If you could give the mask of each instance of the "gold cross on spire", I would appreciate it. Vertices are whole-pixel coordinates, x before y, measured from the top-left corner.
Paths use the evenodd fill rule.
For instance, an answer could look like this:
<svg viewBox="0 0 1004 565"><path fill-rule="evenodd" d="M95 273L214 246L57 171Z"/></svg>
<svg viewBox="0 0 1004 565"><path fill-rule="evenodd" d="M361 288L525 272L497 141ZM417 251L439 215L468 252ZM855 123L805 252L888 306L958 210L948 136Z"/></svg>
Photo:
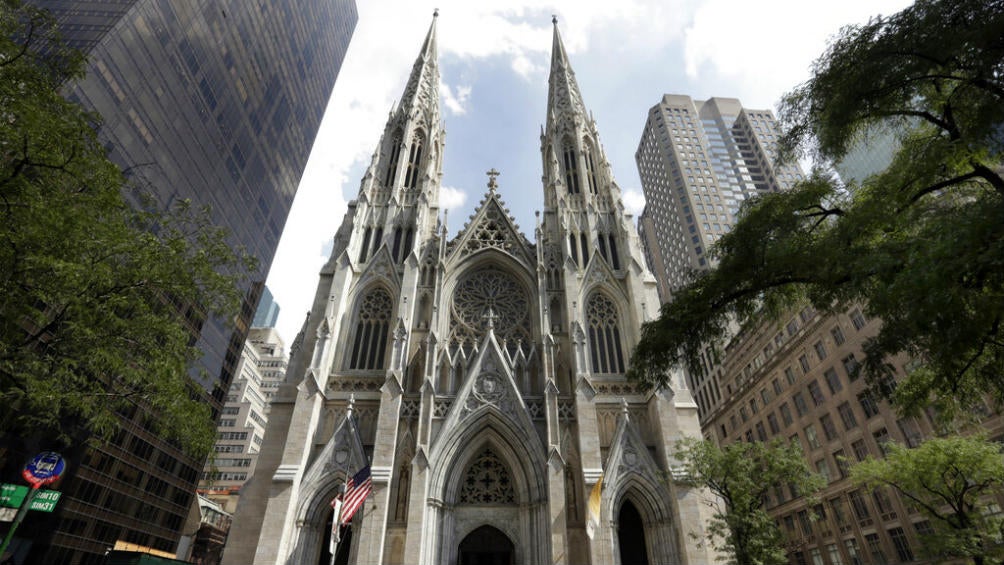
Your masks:
<svg viewBox="0 0 1004 565"><path fill-rule="evenodd" d="M493 167L493 168L486 172L486 175L489 176L488 188L492 190L496 189L498 185L497 184L496 179L501 173Z"/></svg>

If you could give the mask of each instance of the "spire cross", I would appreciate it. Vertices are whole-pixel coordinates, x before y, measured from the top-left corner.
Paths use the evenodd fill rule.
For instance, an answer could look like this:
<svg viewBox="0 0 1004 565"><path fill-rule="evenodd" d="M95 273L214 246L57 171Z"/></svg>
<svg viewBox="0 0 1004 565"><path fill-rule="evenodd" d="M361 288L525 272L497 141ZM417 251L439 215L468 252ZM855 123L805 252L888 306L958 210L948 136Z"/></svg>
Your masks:
<svg viewBox="0 0 1004 565"><path fill-rule="evenodd" d="M493 168L486 172L486 174L489 178L488 187L493 190L497 188L497 184L496 179L501 173L493 167Z"/></svg>
<svg viewBox="0 0 1004 565"><path fill-rule="evenodd" d="M495 320L496 320L500 317L494 313L493 309L489 306L488 312L482 315L483 319L487 320L487 324L488 329L493 329L495 324Z"/></svg>

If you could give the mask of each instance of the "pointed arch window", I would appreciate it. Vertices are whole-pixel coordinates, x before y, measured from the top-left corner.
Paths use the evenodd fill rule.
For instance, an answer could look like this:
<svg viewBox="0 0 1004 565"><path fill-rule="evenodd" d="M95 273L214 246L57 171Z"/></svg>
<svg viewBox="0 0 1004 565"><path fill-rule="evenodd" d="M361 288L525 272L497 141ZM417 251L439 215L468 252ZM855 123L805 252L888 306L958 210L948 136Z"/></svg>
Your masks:
<svg viewBox="0 0 1004 565"><path fill-rule="evenodd" d="M399 226L394 229L392 253L394 260L399 263L403 263L411 249L413 241L414 229L410 228L405 229Z"/></svg>
<svg viewBox="0 0 1004 565"><path fill-rule="evenodd" d="M615 304L606 296L600 293L595 293L587 303L586 314L589 336L588 335L593 373L601 374L624 373L624 362L617 310Z"/></svg>
<svg viewBox="0 0 1004 565"><path fill-rule="evenodd" d="M399 163L403 137L399 129L395 134L393 139L385 177L384 185L389 187L392 185Z"/></svg>
<svg viewBox="0 0 1004 565"><path fill-rule="evenodd" d="M417 187L419 178L423 151L423 137L420 133L416 134L412 142L408 160L408 166L404 184L407 189L414 189Z"/></svg>
<svg viewBox="0 0 1004 565"><path fill-rule="evenodd" d="M611 267L616 270L620 270L620 261L616 239L613 233L599 233L597 237L598 241L598 247L601 254Z"/></svg>
<svg viewBox="0 0 1004 565"><path fill-rule="evenodd" d="M578 161L575 149L571 140L566 140L563 149L563 158L564 162L566 186L570 194L576 194L580 193L578 169Z"/></svg>
<svg viewBox="0 0 1004 565"><path fill-rule="evenodd" d="M372 227L366 227L364 233L360 248L359 262L362 263L366 261L368 257L368 252L372 234Z"/></svg>
<svg viewBox="0 0 1004 565"><path fill-rule="evenodd" d="M591 143L587 141L585 144L585 152L586 172L587 182L590 193L595 194L598 192L598 180L596 172L594 156L594 151Z"/></svg>
<svg viewBox="0 0 1004 565"><path fill-rule="evenodd" d="M382 288L376 288L364 295L357 314L357 320L349 365L349 369L358 370L370 370L383 369L393 305L390 293Z"/></svg>

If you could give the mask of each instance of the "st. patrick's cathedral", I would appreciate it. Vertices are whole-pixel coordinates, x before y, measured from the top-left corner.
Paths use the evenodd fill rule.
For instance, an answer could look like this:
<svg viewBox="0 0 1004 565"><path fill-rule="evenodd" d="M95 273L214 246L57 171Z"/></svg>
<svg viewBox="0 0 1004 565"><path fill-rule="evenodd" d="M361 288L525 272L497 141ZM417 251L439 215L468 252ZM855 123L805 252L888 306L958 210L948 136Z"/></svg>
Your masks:
<svg viewBox="0 0 1004 565"><path fill-rule="evenodd" d="M244 488L224 557L224 564L513 565L711 565L717 557L706 542L707 494L675 481L674 443L682 437L700 435L695 402L678 375L672 388L645 394L623 376L642 323L658 315L656 282L646 266L635 227L626 211L555 24L545 127L540 139L544 204L531 240L518 230L503 201L494 171L489 172L488 191L465 227L451 239L440 217L439 199L444 147L434 18L401 99L391 115L360 188L337 231L331 256L321 272L311 312L293 347L286 382L276 395L256 472ZM334 555L329 552L333 500L346 479L369 464L373 490L344 532ZM601 481L598 521L590 525L589 498Z"/></svg>

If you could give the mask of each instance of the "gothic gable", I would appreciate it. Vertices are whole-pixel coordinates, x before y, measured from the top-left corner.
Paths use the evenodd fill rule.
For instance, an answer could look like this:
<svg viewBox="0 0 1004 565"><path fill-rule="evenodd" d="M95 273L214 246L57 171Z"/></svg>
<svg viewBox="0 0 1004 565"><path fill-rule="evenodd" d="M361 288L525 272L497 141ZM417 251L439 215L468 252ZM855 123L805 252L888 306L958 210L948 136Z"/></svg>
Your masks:
<svg viewBox="0 0 1004 565"><path fill-rule="evenodd" d="M656 521L666 520L673 513L667 502L672 498L666 488L662 470L658 466L642 439L639 431L628 415L626 404L621 415L611 445L604 472L604 489L601 506L608 515L608 520L612 520L622 501L627 497L639 503L639 510L646 514L655 514L646 517Z"/></svg>
<svg viewBox="0 0 1004 565"><path fill-rule="evenodd" d="M299 501L299 514L302 520L312 507L318 506L317 496L322 496L329 501L330 497L327 493L357 471L368 464L367 459L354 417L352 407L353 401L350 400L349 408L341 418L332 435L319 455L309 465L302 479Z"/></svg>
<svg viewBox="0 0 1004 565"><path fill-rule="evenodd" d="M513 257L526 267L534 265L536 260L530 244L519 231L518 227L496 191L492 187L468 222L449 246L450 256L447 262L456 263L482 250L495 249Z"/></svg>
<svg viewBox="0 0 1004 565"><path fill-rule="evenodd" d="M514 378L513 372L491 329L483 342L481 350L470 366L442 427L443 430L458 430L468 427L485 415L491 414L497 417L501 416L523 441L530 442L530 448L543 452L537 433ZM444 437L439 437L436 441L433 453L444 443Z"/></svg>
<svg viewBox="0 0 1004 565"><path fill-rule="evenodd" d="M391 289L396 292L400 287L401 282L398 274L398 270L386 244L382 244L366 265L362 272L357 284L356 288L366 288L376 280L381 280Z"/></svg>

